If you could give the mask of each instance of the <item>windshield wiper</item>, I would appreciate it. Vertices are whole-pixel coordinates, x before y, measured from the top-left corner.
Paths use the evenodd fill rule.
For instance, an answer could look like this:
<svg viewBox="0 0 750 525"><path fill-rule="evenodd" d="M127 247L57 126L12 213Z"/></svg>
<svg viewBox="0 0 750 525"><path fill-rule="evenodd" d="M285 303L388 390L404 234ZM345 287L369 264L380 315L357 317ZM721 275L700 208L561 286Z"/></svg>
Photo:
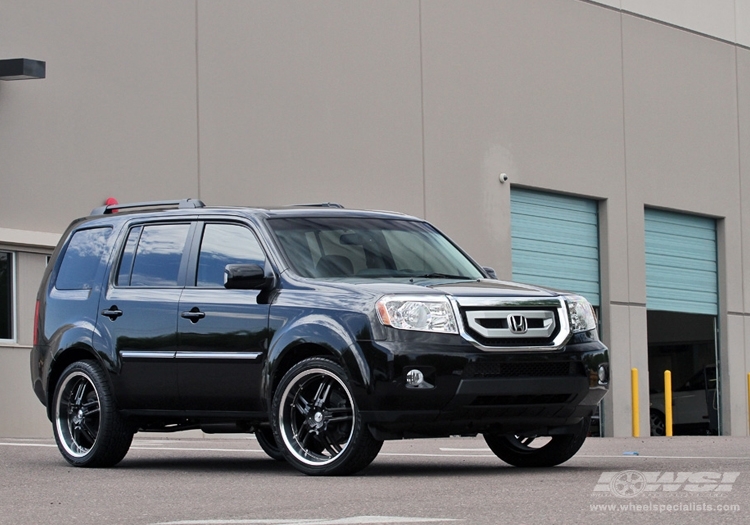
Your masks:
<svg viewBox="0 0 750 525"><path fill-rule="evenodd" d="M435 272L433 273L412 276L412 278L434 278L451 279L472 280L476 280L476 279L469 277L461 275L455 275Z"/></svg>

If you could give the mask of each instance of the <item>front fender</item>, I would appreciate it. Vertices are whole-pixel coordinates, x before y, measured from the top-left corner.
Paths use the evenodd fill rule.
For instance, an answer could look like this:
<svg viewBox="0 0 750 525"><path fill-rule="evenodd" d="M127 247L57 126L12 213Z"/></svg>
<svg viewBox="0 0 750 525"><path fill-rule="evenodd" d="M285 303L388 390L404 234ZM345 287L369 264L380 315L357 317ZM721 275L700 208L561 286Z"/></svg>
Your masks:
<svg viewBox="0 0 750 525"><path fill-rule="evenodd" d="M345 367L354 388L368 389L371 384L371 372L368 364L354 334L349 331L344 323L329 316L318 313L309 312L294 319L278 329L271 331L275 334L270 344L264 377L263 394L269 402L273 394L274 383L273 378L281 375L298 360L293 357L297 355L303 358L313 355L328 354L335 357ZM307 353L316 347L322 350L322 352Z"/></svg>

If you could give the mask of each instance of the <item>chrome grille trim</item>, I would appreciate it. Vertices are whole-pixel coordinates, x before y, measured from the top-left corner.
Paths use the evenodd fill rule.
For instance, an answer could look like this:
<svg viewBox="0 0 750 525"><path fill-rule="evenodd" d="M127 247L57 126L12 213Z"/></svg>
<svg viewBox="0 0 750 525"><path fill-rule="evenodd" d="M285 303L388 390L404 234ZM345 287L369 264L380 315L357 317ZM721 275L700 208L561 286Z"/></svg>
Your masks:
<svg viewBox="0 0 750 525"><path fill-rule="evenodd" d="M551 336L556 327L554 319L554 313L549 310L539 310L535 311L519 310L508 311L502 310L490 310L486 311L478 310L471 310L465 312L468 323L471 328L484 337L489 338L547 338ZM541 320L543 326L540 328L527 328L521 333L516 333L511 329L512 323L510 318L514 316L521 316L527 320L532 319ZM508 328L487 328L481 324L481 319L506 319Z"/></svg>
<svg viewBox="0 0 750 525"><path fill-rule="evenodd" d="M567 309L564 299L560 297L551 298L495 297L459 297L449 296L457 321L460 335L476 347L486 351L498 352L543 351L558 350L566 344L571 335ZM543 328L533 328L522 334L512 333L510 329L502 328L489 328L479 325L479 319L499 319L506 318L511 315L522 315L528 318L541 319L545 324ZM484 337L504 340L519 343L509 346L488 346L478 341L469 333L468 327ZM530 345L526 340L550 337L556 329L554 312L559 322L559 329L548 345ZM474 310L464 310L466 315L466 324L461 310L467 308ZM550 326L546 324L548 315L551 320Z"/></svg>

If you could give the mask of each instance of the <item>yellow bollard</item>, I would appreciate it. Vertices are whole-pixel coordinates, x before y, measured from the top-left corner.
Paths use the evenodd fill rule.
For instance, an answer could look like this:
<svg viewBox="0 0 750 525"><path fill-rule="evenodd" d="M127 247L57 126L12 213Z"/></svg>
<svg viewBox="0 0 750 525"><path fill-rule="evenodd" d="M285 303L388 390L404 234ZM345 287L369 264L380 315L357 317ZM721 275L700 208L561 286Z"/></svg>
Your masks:
<svg viewBox="0 0 750 525"><path fill-rule="evenodd" d="M673 423L672 400L672 392L671 371L665 369L664 374L664 385L665 415L665 435L669 437L673 436Z"/></svg>
<svg viewBox="0 0 750 525"><path fill-rule="evenodd" d="M638 370L635 368L631 368L631 373L632 417L632 429L633 437L639 437L640 433L639 420L639 407L638 384Z"/></svg>

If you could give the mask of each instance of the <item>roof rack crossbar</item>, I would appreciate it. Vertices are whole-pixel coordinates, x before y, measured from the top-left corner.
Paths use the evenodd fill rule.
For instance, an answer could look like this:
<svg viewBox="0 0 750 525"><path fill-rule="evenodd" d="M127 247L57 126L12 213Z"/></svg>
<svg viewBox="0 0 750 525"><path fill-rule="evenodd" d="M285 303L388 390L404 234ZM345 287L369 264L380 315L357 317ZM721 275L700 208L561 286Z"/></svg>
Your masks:
<svg viewBox="0 0 750 525"><path fill-rule="evenodd" d="M178 208L202 208L206 206L201 200L186 198L188 199L140 202L135 203L113 204L98 207L92 210L91 215L101 215L112 214L114 210L128 209L133 208L158 207L164 207L175 206Z"/></svg>
<svg viewBox="0 0 750 525"><path fill-rule="evenodd" d="M323 203L315 203L295 204L294 207L314 207L331 208L335 208L344 209L344 206L338 203L332 202L325 202Z"/></svg>

